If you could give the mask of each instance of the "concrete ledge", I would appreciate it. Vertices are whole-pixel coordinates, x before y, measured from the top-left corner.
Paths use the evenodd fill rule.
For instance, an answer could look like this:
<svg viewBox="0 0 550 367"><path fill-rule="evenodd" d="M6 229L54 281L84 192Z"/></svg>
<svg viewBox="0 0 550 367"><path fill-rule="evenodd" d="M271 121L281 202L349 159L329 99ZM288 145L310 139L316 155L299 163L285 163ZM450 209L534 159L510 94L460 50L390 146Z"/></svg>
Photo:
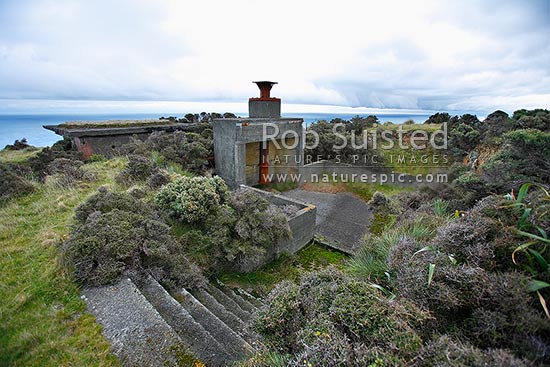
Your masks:
<svg viewBox="0 0 550 367"><path fill-rule="evenodd" d="M185 130L196 125L191 123L187 124L180 123L176 124L165 124L141 126L137 125L138 126L114 127L109 127L109 125L105 125L105 127L88 127L84 124L80 127L63 127L59 125L43 125L44 128L52 131L59 135L66 137L89 137L96 136L119 135L131 135L136 134L151 133L155 131L166 131ZM101 120L96 123L101 125Z"/></svg>

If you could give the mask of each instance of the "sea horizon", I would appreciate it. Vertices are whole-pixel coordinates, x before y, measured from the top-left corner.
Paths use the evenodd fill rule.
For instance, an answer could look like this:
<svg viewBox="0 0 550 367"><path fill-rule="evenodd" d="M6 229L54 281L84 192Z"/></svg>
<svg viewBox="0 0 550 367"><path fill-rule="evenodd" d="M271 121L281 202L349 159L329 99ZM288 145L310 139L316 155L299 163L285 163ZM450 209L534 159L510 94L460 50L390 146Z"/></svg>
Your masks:
<svg viewBox="0 0 550 367"><path fill-rule="evenodd" d="M115 112L91 113L75 112L73 113L16 113L0 114L0 150L9 144L13 144L15 140L27 139L28 144L38 147L50 146L62 138L58 135L43 128L43 125L52 125L59 124L69 121L102 121L116 119L124 120L157 119L161 117L175 116L181 119L186 113L178 112L167 113L153 112L133 113ZM298 113L294 112L282 113L282 117L290 117L303 118L306 126L321 119L329 121L334 118L349 119L355 116L366 116L373 114L377 116L381 123L390 121L396 124L400 124L408 120L412 120L416 123L423 123L434 112L418 112L396 113L392 111L388 113L361 113L349 112L343 113L337 112L331 113L325 112L321 113L311 112ZM247 117L248 113L234 113L240 117Z"/></svg>

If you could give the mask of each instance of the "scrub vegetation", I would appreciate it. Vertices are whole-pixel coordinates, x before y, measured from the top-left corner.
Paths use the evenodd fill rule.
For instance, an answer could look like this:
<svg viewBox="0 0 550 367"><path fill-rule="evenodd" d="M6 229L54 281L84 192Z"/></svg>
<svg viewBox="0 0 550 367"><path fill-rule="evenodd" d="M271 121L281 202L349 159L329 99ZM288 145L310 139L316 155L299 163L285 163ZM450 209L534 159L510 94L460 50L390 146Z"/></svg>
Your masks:
<svg viewBox="0 0 550 367"><path fill-rule="evenodd" d="M79 292L80 286L108 284L126 272L149 273L168 289L201 287L211 276L264 298L265 304L254 316L250 326L258 335L256 352L240 363L244 366L522 366L550 364L550 253L548 249L550 228L550 113L546 110L520 110L510 116L498 110L480 122L476 116L435 114L422 127L433 133L446 121L450 138L447 153L449 182L425 186L366 185L341 182L307 186L330 192L351 191L365 200L374 211L374 220L359 252L350 257L313 243L293 256L284 256L247 274L241 270L253 267L273 243L288 237L287 208L277 207L249 189L230 193L223 181L211 174L212 137L208 122L212 115L188 115L187 121L197 122L196 130L171 134L154 133L145 142L134 140L124 147L127 157L108 159L97 156L84 161L66 140L40 150L19 144L0 152L0 364L38 366L81 365L119 365L93 317L87 313ZM380 128L374 116L343 121L347 133L354 129ZM325 134L336 121L314 123L314 128ZM322 135L324 151L330 142L328 134ZM386 154L376 170L388 164ZM407 173L429 172L427 167ZM419 125L407 124L406 132ZM420 158L421 151L407 153ZM444 167L428 167L431 173ZM347 150L342 157L353 159Z"/></svg>

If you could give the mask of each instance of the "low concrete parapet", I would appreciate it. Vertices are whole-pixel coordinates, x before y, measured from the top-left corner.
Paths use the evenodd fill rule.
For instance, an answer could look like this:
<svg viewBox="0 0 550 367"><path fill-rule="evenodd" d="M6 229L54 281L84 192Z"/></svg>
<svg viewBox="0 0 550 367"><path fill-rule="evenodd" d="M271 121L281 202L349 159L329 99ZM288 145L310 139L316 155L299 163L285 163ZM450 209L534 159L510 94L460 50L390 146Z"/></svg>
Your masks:
<svg viewBox="0 0 550 367"><path fill-rule="evenodd" d="M316 214L317 208L313 205L297 200L273 193L251 187L244 185L240 185L240 188L254 191L271 203L278 206L291 205L298 207L298 211L287 218L291 233L291 237L276 244L267 250L264 258L252 268L239 270L246 271L252 271L279 257L283 253L293 254L297 252L313 240L316 222Z"/></svg>

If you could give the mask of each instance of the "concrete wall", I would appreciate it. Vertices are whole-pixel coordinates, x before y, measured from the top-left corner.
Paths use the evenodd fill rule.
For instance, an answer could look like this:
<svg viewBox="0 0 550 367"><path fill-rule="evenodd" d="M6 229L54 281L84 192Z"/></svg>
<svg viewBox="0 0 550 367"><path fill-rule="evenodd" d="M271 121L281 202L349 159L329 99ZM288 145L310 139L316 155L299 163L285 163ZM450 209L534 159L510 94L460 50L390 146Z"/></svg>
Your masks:
<svg viewBox="0 0 550 367"><path fill-rule="evenodd" d="M253 167L249 168L248 173L249 179L247 179L247 161L252 163L251 152L247 160L247 143L258 143L264 140L264 124L268 123L277 125L279 131L278 135L272 134L274 140L288 139L298 137L298 143L296 148L291 151L298 156L299 166L303 160L303 119L272 119L258 118L256 119L214 119L212 123L214 134L214 147L216 167L216 173L222 177L232 189L244 184L253 185L258 181L251 178ZM275 167L270 167L270 173L290 171L288 167L281 166ZM274 154L275 150L270 145L270 154ZM299 167L294 166L292 171L298 171ZM281 148L281 154L288 154ZM272 133L268 129L268 134Z"/></svg>
<svg viewBox="0 0 550 367"><path fill-rule="evenodd" d="M305 203L283 196L250 187L241 184L241 188L252 190L260 195L273 204L278 206L287 205L293 205L299 208L298 212L287 219L291 232L291 238L282 241L274 245L266 252L265 257L255 264L247 264L248 267L239 269L240 271L247 272L255 270L260 267L277 258L283 253L294 254L306 245L313 240L316 221L316 206Z"/></svg>
<svg viewBox="0 0 550 367"><path fill-rule="evenodd" d="M197 124L183 124L179 123L139 126L140 120L122 120L113 122L129 124L126 126L116 126L116 124L109 125L109 121L104 121L104 126L98 127L86 127L87 123L84 122L76 123L71 127L66 127L62 125L44 125L43 127L54 132L59 135L71 139L78 150L83 153L84 159L94 154L100 154L109 157L120 155L120 148L130 141L131 137L135 137L144 141L153 131L158 131L173 132L177 130L181 130L186 131L191 129ZM101 125L102 121L96 122L89 122L93 125ZM150 123L149 119L144 121Z"/></svg>
<svg viewBox="0 0 550 367"><path fill-rule="evenodd" d="M251 99L249 102L249 118L280 118L281 114L281 101L278 99L268 100Z"/></svg>
<svg viewBox="0 0 550 367"><path fill-rule="evenodd" d="M146 140L150 133L140 133L142 134L126 135L98 136L86 136L74 137L73 140L78 150L83 153L84 159L94 154L102 155L110 158L119 155L121 150L121 147L129 142L132 137L142 140Z"/></svg>

